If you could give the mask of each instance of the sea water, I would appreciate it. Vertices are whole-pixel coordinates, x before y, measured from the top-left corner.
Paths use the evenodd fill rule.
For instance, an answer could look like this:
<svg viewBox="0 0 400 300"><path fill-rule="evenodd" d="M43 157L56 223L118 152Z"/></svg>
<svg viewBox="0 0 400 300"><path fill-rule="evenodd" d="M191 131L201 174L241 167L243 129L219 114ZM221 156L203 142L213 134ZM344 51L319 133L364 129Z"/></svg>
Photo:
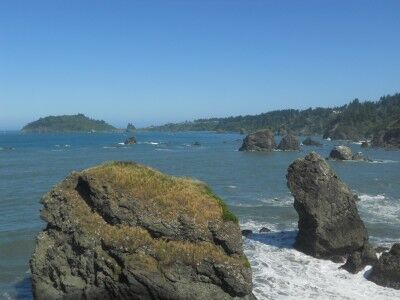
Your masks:
<svg viewBox="0 0 400 300"><path fill-rule="evenodd" d="M207 183L224 199L238 216L243 229L251 229L256 233L244 240L244 248L253 270L254 294L260 299L389 299L400 298L400 291L378 286L364 279L369 267L355 276L339 269L340 265L324 260L318 260L300 253L292 248L297 232L297 214L293 207L293 199L286 185L285 175L291 162L311 151L316 151L326 158L333 146L340 143L314 138L323 143L322 147L304 147L298 152L247 153L238 151L244 136L237 134L220 134L205 132L169 133L135 132L139 144L127 146L122 143L128 136L122 133L104 134L24 134L17 132L2 132L0 139L0 299L32 299L29 269L29 260L35 245L35 236L46 225L40 220L41 196L73 170L80 170L110 160L130 160L145 164L172 175L194 177ZM374 162L329 162L339 176L359 196L358 209L367 227L371 241L377 245L389 245L400 240L400 151L386 151L382 149L361 149L359 144L348 144L356 152L361 151ZM274 231L268 234L256 234L263 225ZM199 142L201 146L191 146L195 142Z"/></svg>

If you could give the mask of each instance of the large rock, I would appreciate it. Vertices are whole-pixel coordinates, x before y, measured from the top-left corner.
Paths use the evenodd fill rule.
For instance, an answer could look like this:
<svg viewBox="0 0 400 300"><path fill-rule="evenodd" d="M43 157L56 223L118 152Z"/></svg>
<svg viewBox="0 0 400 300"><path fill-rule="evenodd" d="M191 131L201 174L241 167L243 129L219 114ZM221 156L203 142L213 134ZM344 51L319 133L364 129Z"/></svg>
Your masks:
<svg viewBox="0 0 400 300"><path fill-rule="evenodd" d="M317 153L311 152L304 158L298 159L289 166L287 176L288 186L294 197L294 207L299 215L299 219L298 223L299 231L295 244L295 248L305 253L318 258L330 258L334 256L346 256L356 251L360 251L367 245L368 237L366 229L358 214L358 212L355 202L356 196L352 194L350 190L337 176L330 167L325 160L320 157Z"/></svg>
<svg viewBox="0 0 400 300"><path fill-rule="evenodd" d="M276 144L274 139L274 135L272 131L268 129L264 130L261 130L251 134L247 135L243 141L243 143L239 151L270 151L275 149L276 148Z"/></svg>
<svg viewBox="0 0 400 300"><path fill-rule="evenodd" d="M297 137L291 134L288 134L283 137L278 146L278 149L286 151L296 151L300 150L300 143Z"/></svg>
<svg viewBox="0 0 400 300"><path fill-rule="evenodd" d="M319 142L314 140L310 137L308 137L304 140L303 140L302 144L308 146L321 146L323 145Z"/></svg>
<svg viewBox="0 0 400 300"><path fill-rule="evenodd" d="M368 277L368 279L376 283L376 284L397 289L400 289L400 243L396 243L398 244L394 244L389 252L384 252L380 257L377 264L374 265L372 271Z"/></svg>
<svg viewBox="0 0 400 300"><path fill-rule="evenodd" d="M336 146L332 149L330 153L329 158L339 160L352 160L353 156L352 150L349 147L342 145L338 146Z"/></svg>
<svg viewBox="0 0 400 300"><path fill-rule="evenodd" d="M252 292L252 279L250 266L243 252L241 233L236 217L229 211L224 203L203 183L187 179L168 176L149 168L132 163L113 162L71 174L42 198L42 217L47 223L46 229L39 234L36 247L31 260L31 268L34 297L38 299L254 299Z"/></svg>

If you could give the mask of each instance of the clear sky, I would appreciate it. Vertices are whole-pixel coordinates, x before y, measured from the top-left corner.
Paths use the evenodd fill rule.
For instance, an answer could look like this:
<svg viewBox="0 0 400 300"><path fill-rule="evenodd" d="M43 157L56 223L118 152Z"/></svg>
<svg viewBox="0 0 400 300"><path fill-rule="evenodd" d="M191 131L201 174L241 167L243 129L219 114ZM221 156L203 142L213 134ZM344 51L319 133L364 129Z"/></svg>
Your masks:
<svg viewBox="0 0 400 300"><path fill-rule="evenodd" d="M140 126L205 117L260 113L275 109L341 105L355 98L376 100L382 95L400 92L400 1L379 0L308 1L204 0L168 1L34 0L1 0L0 5L0 129L18 129L25 123L47 115L82 113L92 117L104 119L117 126L125 126L128 121Z"/></svg>

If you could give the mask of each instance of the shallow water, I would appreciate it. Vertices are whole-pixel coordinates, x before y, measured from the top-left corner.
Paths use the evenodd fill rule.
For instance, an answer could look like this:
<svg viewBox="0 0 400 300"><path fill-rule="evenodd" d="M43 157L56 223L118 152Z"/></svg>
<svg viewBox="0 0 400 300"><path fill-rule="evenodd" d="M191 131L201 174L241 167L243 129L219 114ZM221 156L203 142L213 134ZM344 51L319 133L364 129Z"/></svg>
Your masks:
<svg viewBox="0 0 400 300"><path fill-rule="evenodd" d="M120 145L128 137L124 134L60 134L24 135L17 132L0 133L0 299L32 299L29 277L29 259L35 243L35 235L45 226L39 216L41 196L71 171L82 169L109 160L134 160L174 175L195 177L209 184L230 206L239 217L243 228L258 230L264 225L274 230L273 234L264 235L256 234L245 240L245 251L252 265L254 284L254 293L261 299L286 299L290 298L315 299L387 299L400 298L400 291L380 287L364 279L362 272L354 276L336 268L340 265L326 261L314 259L292 249L297 227L297 215L292 205L293 200L287 187L285 177L287 168L293 160L313 150L326 157L335 142L323 141L324 147L303 147L301 152L242 153L238 152L243 136L236 134L192 133L156 133L140 132L136 133L139 144L130 146ZM361 149L359 144L348 144L355 151L361 151L377 161L373 163L361 162L329 162L337 173L360 197L358 207L373 242L387 245L400 240L400 151L387 151L380 149ZM200 142L202 146L191 146L194 141Z"/></svg>

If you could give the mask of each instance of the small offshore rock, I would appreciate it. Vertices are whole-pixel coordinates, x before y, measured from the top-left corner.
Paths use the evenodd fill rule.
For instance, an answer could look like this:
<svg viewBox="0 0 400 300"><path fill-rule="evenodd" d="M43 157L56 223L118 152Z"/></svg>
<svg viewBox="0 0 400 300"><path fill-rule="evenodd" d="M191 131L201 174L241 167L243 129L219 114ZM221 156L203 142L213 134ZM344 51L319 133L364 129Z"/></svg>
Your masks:
<svg viewBox="0 0 400 300"><path fill-rule="evenodd" d="M300 143L297 137L292 134L288 134L284 136L278 146L278 149L286 151L296 151L300 150Z"/></svg>
<svg viewBox="0 0 400 300"><path fill-rule="evenodd" d="M246 136L241 147L238 151L271 151L275 149L276 148L276 144L274 139L274 135L272 131L268 129L264 130L261 130L254 133L252 133Z"/></svg>
<svg viewBox="0 0 400 300"><path fill-rule="evenodd" d="M330 153L329 158L336 160L352 160L353 156L352 150L348 147L343 145L341 145L333 148Z"/></svg>
<svg viewBox="0 0 400 300"><path fill-rule="evenodd" d="M270 229L266 227L262 227L259 231L259 233L268 233L272 231Z"/></svg>
<svg viewBox="0 0 400 300"><path fill-rule="evenodd" d="M392 247L389 252L384 252L380 257L377 263L373 267L371 272L367 279L374 282L379 285L396 289L400 289L400 243L395 243Z"/></svg>
<svg viewBox="0 0 400 300"><path fill-rule="evenodd" d="M135 137L133 136L131 137L130 137L124 141L124 144L127 145L132 145L137 143L137 141Z"/></svg>
<svg viewBox="0 0 400 300"><path fill-rule="evenodd" d="M201 143L197 141L193 143L192 142L192 146L201 146Z"/></svg>
<svg viewBox="0 0 400 300"><path fill-rule="evenodd" d="M320 157L317 153L311 152L306 157L295 160L288 168L287 179L288 186L294 198L294 206L299 216L298 226L299 232L294 247L298 250L317 258L329 258L335 255L346 256L364 247L368 242L368 236L367 231L358 213L355 201L355 197L350 190L337 176L325 160Z"/></svg>
<svg viewBox="0 0 400 300"><path fill-rule="evenodd" d="M319 142L314 140L310 137L308 137L304 140L303 140L302 144L308 146L322 146L322 143Z"/></svg>
<svg viewBox="0 0 400 300"><path fill-rule="evenodd" d="M365 141L364 140L361 144L361 147L364 148L369 148L370 146L369 142Z"/></svg>

